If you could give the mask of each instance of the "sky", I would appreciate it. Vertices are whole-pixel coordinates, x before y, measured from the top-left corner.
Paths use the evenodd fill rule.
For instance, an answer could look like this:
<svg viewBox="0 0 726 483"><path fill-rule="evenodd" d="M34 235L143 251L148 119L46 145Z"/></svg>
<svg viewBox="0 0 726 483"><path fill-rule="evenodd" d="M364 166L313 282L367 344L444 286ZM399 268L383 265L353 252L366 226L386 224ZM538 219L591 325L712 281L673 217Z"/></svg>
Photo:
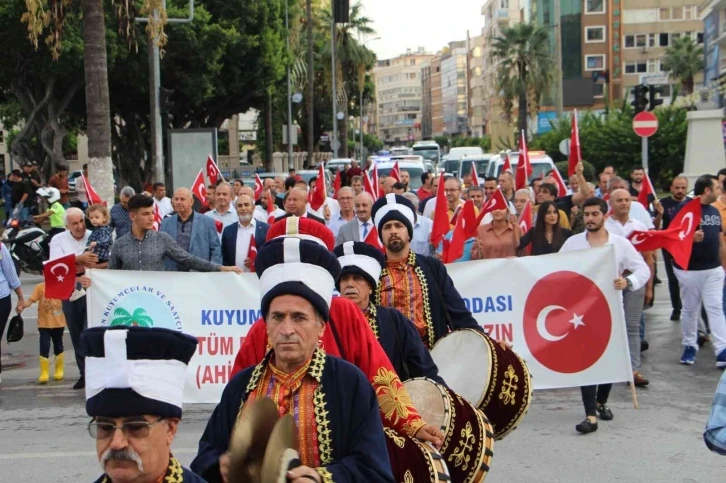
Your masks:
<svg viewBox="0 0 726 483"><path fill-rule="evenodd" d="M481 34L484 18L481 14L481 8L486 0L360 0L363 6L363 14L373 20L373 27L377 33L370 38L381 36L381 40L373 40L365 45L376 53L379 59L389 59L405 53L408 47L414 52L419 47L425 47L427 52L434 54L452 41L465 40L467 29L472 37Z"/></svg>

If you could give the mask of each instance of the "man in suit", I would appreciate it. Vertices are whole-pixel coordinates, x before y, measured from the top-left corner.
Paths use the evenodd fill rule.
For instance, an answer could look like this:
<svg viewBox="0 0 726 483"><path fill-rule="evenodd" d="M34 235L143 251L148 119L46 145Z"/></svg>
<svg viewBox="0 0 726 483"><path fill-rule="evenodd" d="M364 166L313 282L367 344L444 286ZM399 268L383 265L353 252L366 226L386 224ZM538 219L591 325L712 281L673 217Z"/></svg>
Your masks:
<svg viewBox="0 0 726 483"><path fill-rule="evenodd" d="M259 248L265 242L270 225L254 218L254 211L255 207L253 198L246 194L242 194L237 197L236 206L239 222L226 227L222 234L222 256L223 264L227 266L237 266L246 272L254 271L249 255L250 246L254 238L255 247Z"/></svg>
<svg viewBox="0 0 726 483"><path fill-rule="evenodd" d="M355 197L355 209L356 217L349 222L341 226L336 237L336 246L349 241L355 241L357 242L364 241L369 232L373 229L374 225L371 219L371 213L373 202L372 196L368 192L363 192Z"/></svg>
<svg viewBox="0 0 726 483"><path fill-rule="evenodd" d="M182 249L195 256L216 264L222 264L221 249L214 220L192 210L193 196L191 190L187 188L179 188L174 193L173 202L176 213L163 219L159 230L172 237ZM180 267L168 257L164 261L166 271L189 271L188 267Z"/></svg>
<svg viewBox="0 0 726 483"><path fill-rule="evenodd" d="M325 225L325 220L307 211L307 203L308 203L306 191L300 188L292 188L285 194L284 203L286 215L277 217L275 221L291 216L311 219L319 222Z"/></svg>

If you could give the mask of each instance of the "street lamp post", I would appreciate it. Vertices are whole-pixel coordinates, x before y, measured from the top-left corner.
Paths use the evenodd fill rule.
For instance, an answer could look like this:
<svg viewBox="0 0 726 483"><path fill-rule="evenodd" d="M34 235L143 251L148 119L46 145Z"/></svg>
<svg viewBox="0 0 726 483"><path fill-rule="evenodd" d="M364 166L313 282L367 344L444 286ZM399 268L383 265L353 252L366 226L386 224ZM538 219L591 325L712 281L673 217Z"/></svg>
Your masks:
<svg viewBox="0 0 726 483"><path fill-rule="evenodd" d="M294 169L292 139L292 111L291 74L289 62L288 61L287 72L287 107L288 113L286 131L287 129L287 139L288 169ZM287 52L289 55L290 49L289 15L289 1L286 0L285 7L286 44Z"/></svg>

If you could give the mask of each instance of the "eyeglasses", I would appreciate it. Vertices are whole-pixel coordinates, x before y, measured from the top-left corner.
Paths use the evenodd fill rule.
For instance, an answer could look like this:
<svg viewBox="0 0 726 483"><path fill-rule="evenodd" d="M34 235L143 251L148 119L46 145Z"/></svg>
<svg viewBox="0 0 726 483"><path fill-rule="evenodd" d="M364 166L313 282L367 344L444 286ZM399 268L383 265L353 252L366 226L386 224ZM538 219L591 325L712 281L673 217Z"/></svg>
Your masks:
<svg viewBox="0 0 726 483"><path fill-rule="evenodd" d="M444 192L447 193L454 193L460 191L460 189L456 188L458 189L445 189Z"/></svg>
<svg viewBox="0 0 726 483"><path fill-rule="evenodd" d="M129 421L117 426L111 423L92 421L88 424L88 431L91 437L97 440L105 440L113 437L116 429L120 429L126 438L133 439L142 439L148 437L151 428L165 419L164 417L162 417L151 423L144 421Z"/></svg>

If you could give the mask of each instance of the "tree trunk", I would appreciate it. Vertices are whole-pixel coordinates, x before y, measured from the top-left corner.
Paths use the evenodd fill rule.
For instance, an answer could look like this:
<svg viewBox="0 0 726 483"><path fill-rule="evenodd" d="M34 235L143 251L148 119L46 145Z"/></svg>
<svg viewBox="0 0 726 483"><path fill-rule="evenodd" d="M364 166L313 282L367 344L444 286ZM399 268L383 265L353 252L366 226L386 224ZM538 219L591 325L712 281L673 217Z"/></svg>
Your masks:
<svg viewBox="0 0 726 483"><path fill-rule="evenodd" d="M272 95L268 90L265 108L265 165L268 172L274 171L273 158L273 129L272 108L273 110L272 101Z"/></svg>
<svg viewBox="0 0 726 483"><path fill-rule="evenodd" d="M111 146L111 116L108 83L108 73L103 0L82 0L83 18L84 58L89 168L89 181L97 193L110 207L114 202L112 153Z"/></svg>
<svg viewBox="0 0 726 483"><path fill-rule="evenodd" d="M527 75L524 66L520 64L519 69L519 73L521 81L521 85L519 93L518 108L518 128L520 135L523 131L526 139L527 133L527 120L528 116L527 101Z"/></svg>
<svg viewBox="0 0 726 483"><path fill-rule="evenodd" d="M693 92L694 81L693 76L691 76L684 79L683 78L682 84L684 92L684 96L686 96L692 94Z"/></svg>
<svg viewBox="0 0 726 483"><path fill-rule="evenodd" d="M340 129L341 148L339 154L340 157L345 158L349 157L348 138L348 127L349 123L348 116L348 101L344 105L343 114L344 112L344 119L339 123Z"/></svg>
<svg viewBox="0 0 726 483"><path fill-rule="evenodd" d="M307 112L307 130L306 128L307 159L306 164L311 166L314 165L315 136L314 129L314 61L313 28L312 0L306 0L307 32L307 94L306 98Z"/></svg>

